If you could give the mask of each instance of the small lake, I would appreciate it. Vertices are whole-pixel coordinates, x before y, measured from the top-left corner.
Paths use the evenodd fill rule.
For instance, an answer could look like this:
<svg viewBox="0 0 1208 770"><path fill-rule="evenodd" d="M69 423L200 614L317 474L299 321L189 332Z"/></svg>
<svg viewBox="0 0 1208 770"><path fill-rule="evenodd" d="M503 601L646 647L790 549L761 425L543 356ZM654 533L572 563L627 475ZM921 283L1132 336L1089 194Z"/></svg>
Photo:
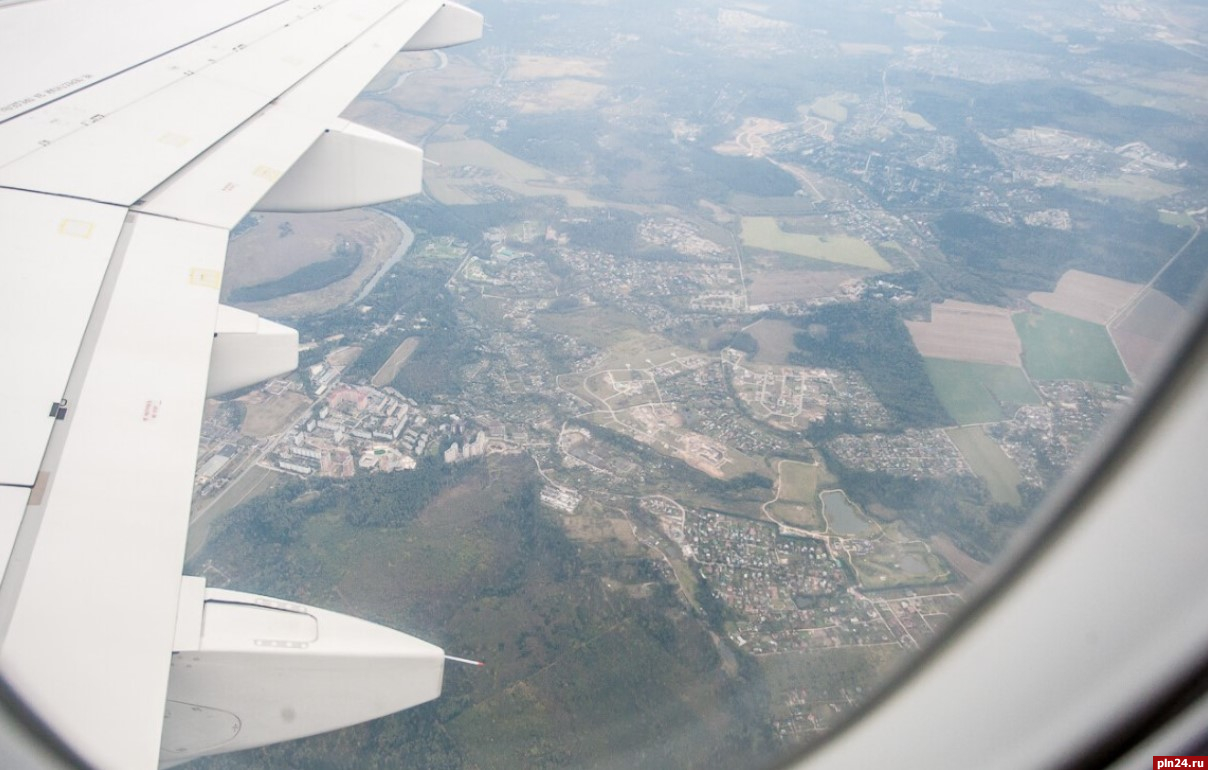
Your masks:
<svg viewBox="0 0 1208 770"><path fill-rule="evenodd" d="M830 530L836 534L852 536L866 533L869 528L869 523L860 512L848 499L845 493L841 490L829 490L819 494L823 504L823 513L827 520Z"/></svg>

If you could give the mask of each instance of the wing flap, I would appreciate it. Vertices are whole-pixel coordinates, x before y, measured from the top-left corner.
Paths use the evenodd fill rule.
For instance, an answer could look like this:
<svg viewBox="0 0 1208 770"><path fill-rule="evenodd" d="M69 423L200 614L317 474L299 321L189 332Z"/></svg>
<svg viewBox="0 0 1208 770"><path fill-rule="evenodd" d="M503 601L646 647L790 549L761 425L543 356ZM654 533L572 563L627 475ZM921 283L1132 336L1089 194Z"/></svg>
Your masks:
<svg viewBox="0 0 1208 770"><path fill-rule="evenodd" d="M126 224L115 260L120 260L120 273L97 309L104 309L95 338L86 340L89 366L75 371L68 391L74 408L54 433L45 467L50 479L40 504L29 506L0 594L0 607L7 622L0 652L0 673L30 706L52 725L71 725L71 745L92 765L99 768L154 767L157 759L170 652L173 643L198 433L227 234L220 229L137 214Z"/></svg>
<svg viewBox="0 0 1208 770"><path fill-rule="evenodd" d="M8 560L17 536L18 532L30 495L30 490L24 487L16 487L0 486L0 565L6 564Z"/></svg>
<svg viewBox="0 0 1208 770"><path fill-rule="evenodd" d="M0 424L5 425L5 440L0 443L0 483L33 486L55 418L50 412L51 405L62 400L70 372L126 214L124 209L93 203L0 189L0 232L4 235L0 251L0 327L5 330L3 356L20 376L5 377L0 389Z"/></svg>

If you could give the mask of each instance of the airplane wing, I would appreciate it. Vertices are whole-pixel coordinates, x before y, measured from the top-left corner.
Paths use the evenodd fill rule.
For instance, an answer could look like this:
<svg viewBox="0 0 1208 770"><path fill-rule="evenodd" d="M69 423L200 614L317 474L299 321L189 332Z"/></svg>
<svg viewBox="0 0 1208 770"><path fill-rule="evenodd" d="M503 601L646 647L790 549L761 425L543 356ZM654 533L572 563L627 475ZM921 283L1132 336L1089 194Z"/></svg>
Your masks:
<svg viewBox="0 0 1208 770"><path fill-rule="evenodd" d="M0 4L0 347L8 373L0 386L0 677L87 764L100 768L141 768L317 732L414 705L439 695L444 654L431 644L351 618L261 597L206 589L202 580L181 576L203 397L251 384L296 367L297 337L294 331L218 304L229 231L249 210L332 210L394 199L420 190L421 149L336 117L397 52L455 45L481 36L481 15L443 0L208 0L204 2L42 0Z"/></svg>

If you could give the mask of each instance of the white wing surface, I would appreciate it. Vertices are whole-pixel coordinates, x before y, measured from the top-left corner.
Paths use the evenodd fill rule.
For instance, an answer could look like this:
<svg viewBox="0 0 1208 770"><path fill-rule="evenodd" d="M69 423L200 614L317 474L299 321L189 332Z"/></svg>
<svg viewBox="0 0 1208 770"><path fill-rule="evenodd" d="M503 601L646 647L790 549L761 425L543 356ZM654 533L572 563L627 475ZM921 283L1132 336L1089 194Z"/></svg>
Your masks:
<svg viewBox="0 0 1208 770"><path fill-rule="evenodd" d="M0 335L6 373L0 386L0 554L0 674L38 717L88 763L101 768L151 768L164 761L289 738L384 714L437 696L443 662L440 650L405 635L299 605L209 589L181 574L203 397L260 381L296 366L295 332L218 306L229 229L251 209L326 210L379 202L418 191L422 152L408 144L338 119L338 114L399 50L441 47L478 38L481 16L440 0L209 0L205 3L43 1L0 6ZM406 679L390 685L404 694L321 714L307 705L305 692L284 692L294 711L275 710L271 687L300 682L315 668L338 680L342 658L363 669L374 660ZM247 671L274 671L250 701L234 692Z"/></svg>

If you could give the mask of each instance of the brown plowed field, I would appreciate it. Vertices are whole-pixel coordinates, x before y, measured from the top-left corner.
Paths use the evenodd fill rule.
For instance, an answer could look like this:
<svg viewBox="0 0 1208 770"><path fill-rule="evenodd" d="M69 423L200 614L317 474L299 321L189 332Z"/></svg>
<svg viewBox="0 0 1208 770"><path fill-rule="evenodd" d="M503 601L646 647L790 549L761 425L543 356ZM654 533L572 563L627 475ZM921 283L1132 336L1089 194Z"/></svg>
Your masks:
<svg viewBox="0 0 1208 770"><path fill-rule="evenodd" d="M1128 371L1134 379L1144 380L1164 343L1168 343L1177 330L1186 322L1188 314L1180 305L1164 294L1148 288L1137 303L1108 328L1109 332Z"/></svg>
<svg viewBox="0 0 1208 770"><path fill-rule="evenodd" d="M1119 308L1123 307L1142 287L1137 284L1070 269L1059 280L1054 292L1034 292L1029 295L1030 301L1041 307L1094 323L1106 324Z"/></svg>
<svg viewBox="0 0 1208 770"><path fill-rule="evenodd" d="M1004 308L951 300L932 306L932 318L931 322L905 321L919 353L927 357L1000 365L1021 366L1022 345L1011 319L1011 312Z"/></svg>

